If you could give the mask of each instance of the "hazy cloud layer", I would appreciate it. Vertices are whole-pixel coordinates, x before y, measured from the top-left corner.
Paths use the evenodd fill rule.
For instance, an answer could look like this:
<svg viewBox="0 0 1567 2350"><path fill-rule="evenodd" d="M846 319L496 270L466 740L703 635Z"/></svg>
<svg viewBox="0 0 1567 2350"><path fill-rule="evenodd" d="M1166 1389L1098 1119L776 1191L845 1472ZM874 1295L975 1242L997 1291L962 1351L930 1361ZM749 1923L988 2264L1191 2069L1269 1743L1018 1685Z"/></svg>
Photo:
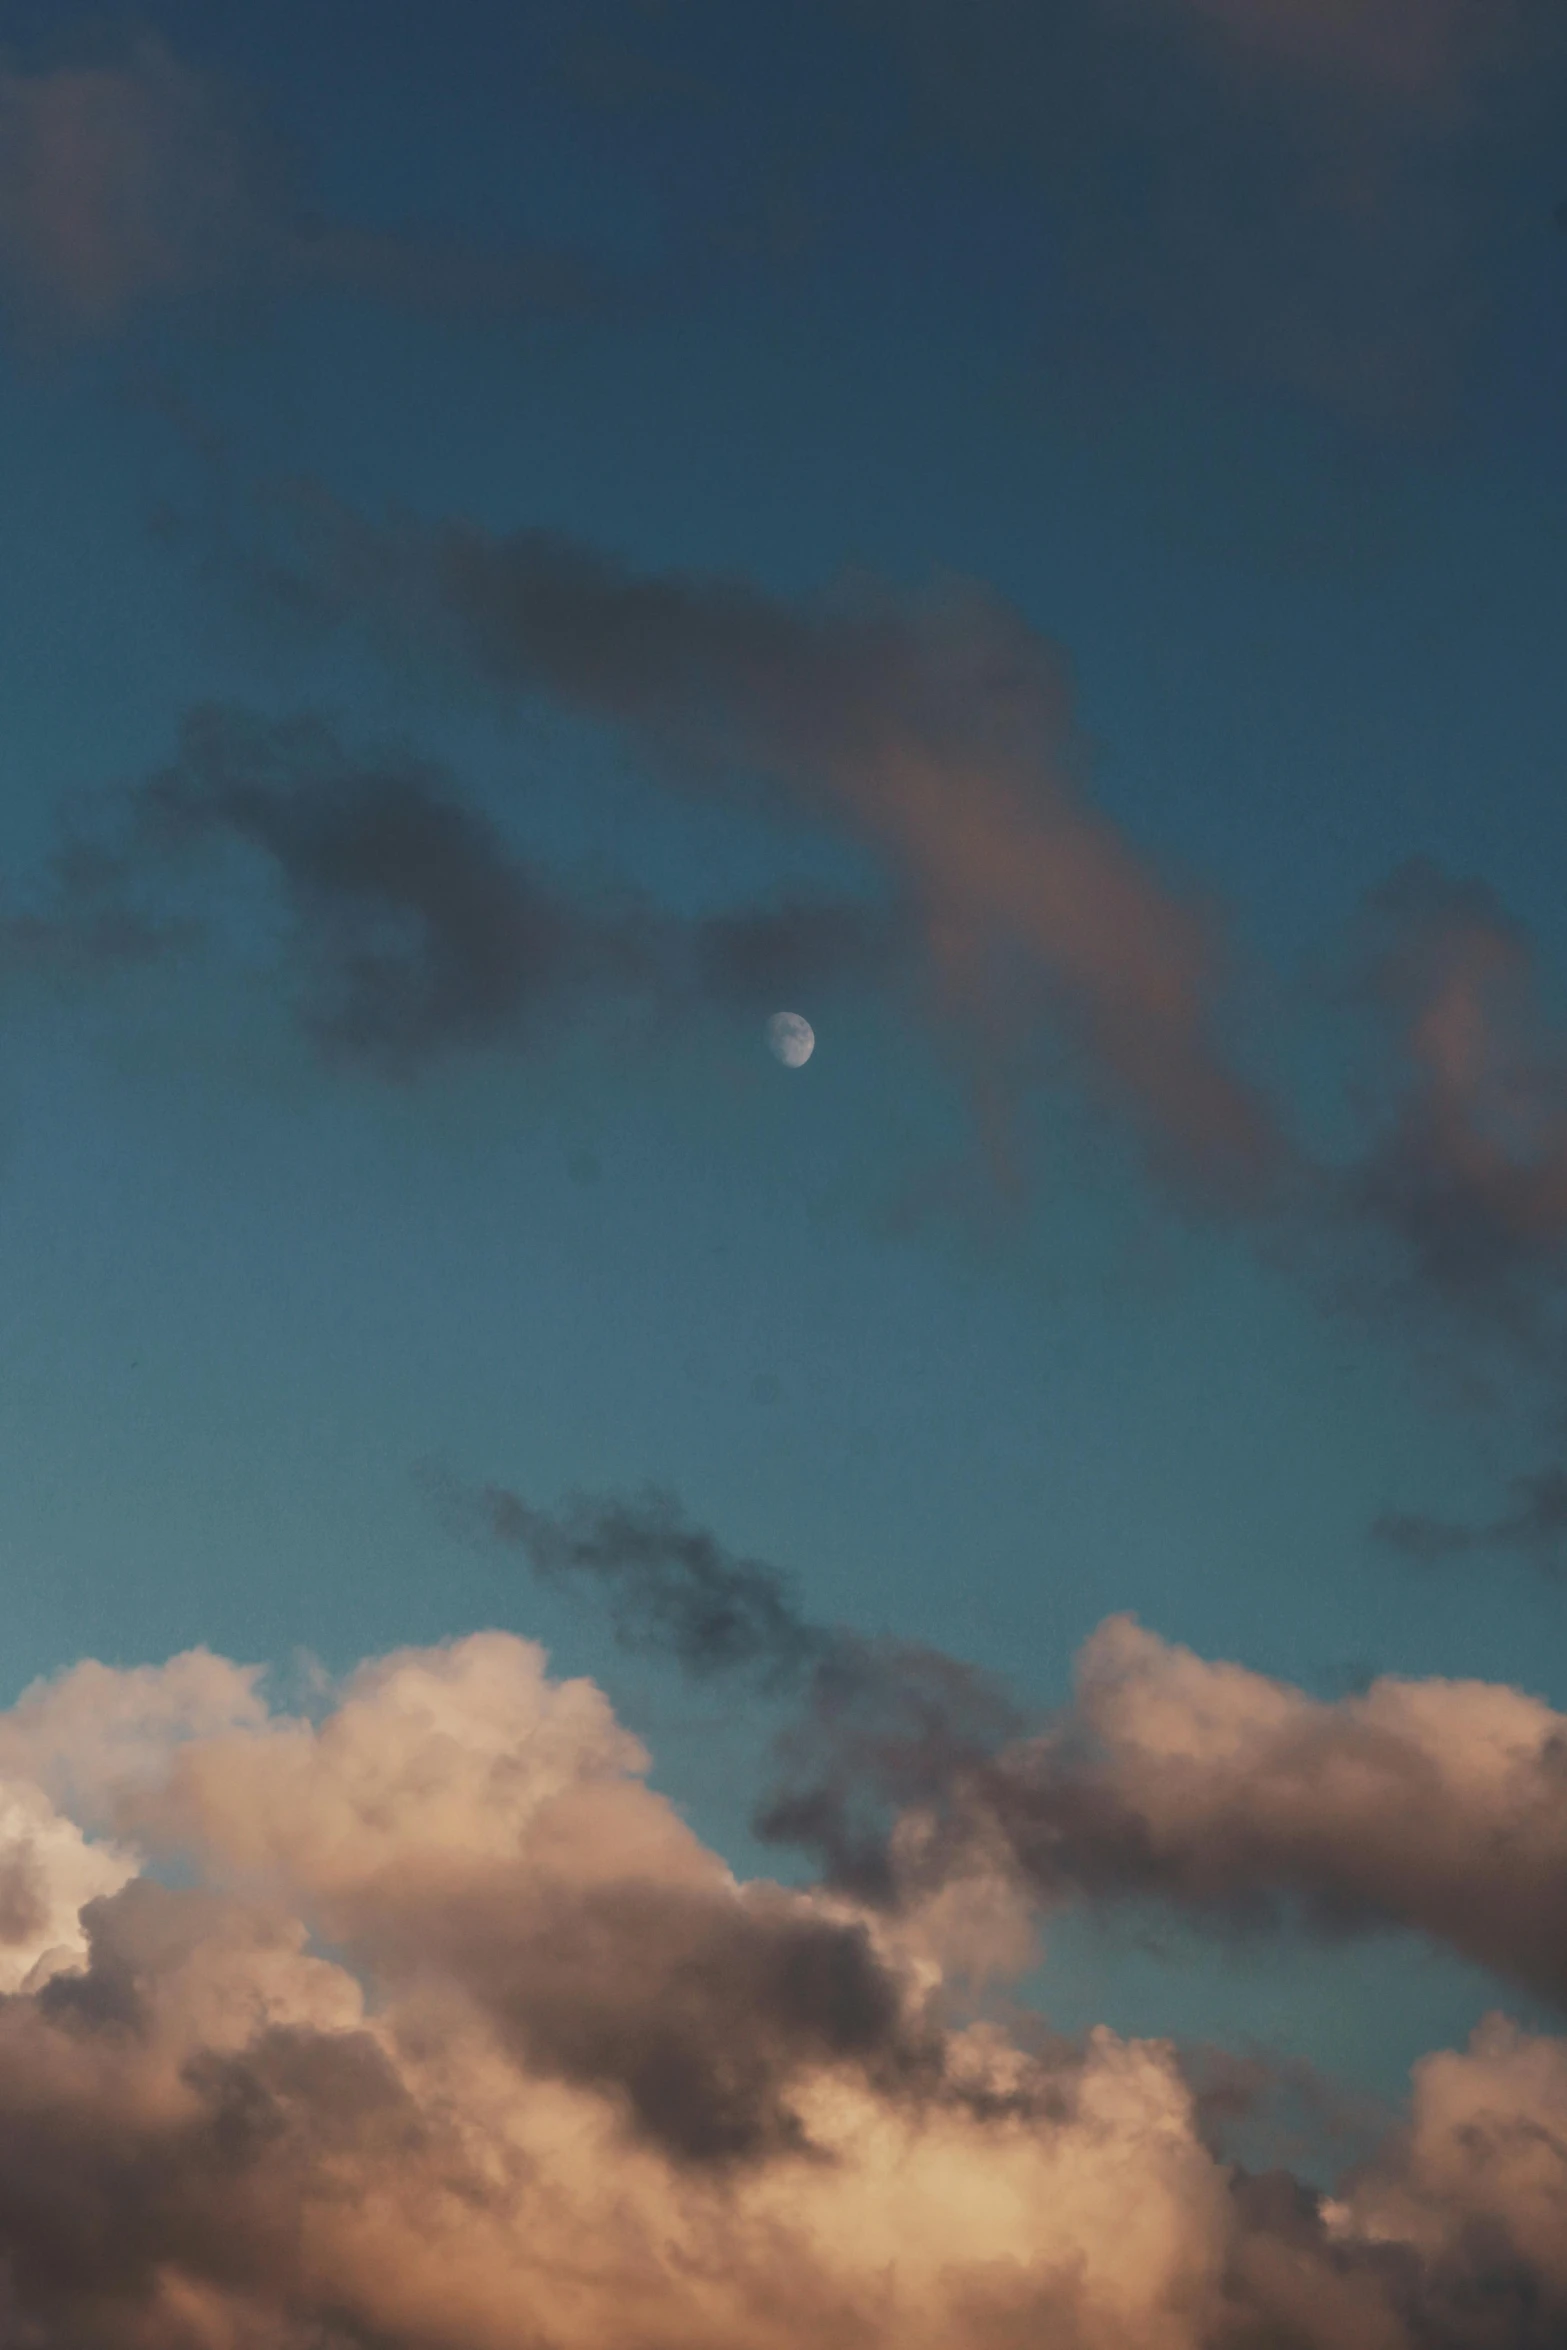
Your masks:
<svg viewBox="0 0 1567 2350"><path fill-rule="evenodd" d="M1053 381L1077 381L1081 419L1136 406L1150 380L1198 376L1284 393L1358 435L1422 437L1449 429L1463 409L1486 315L1533 232L1545 246L1547 219L1525 224L1502 192L1519 157L1541 151L1564 85L1560 11L1494 0L1075 0L1048 10L1025 0L865 0L908 80L918 129L1033 207L1056 277L1039 298L1039 326Z"/></svg>
<svg viewBox="0 0 1567 2350"><path fill-rule="evenodd" d="M1449 104L1461 76L1504 60L1527 27L1528 11L1509 0L1164 0L1164 4L1186 10L1197 25L1209 24L1250 51L1285 70L1340 81L1391 102L1423 106Z"/></svg>
<svg viewBox="0 0 1567 2350"><path fill-rule="evenodd" d="M46 342L94 337L117 330L147 303L235 288L260 293L317 287L443 310L509 313L580 308L603 295L583 258L547 250L490 250L432 233L393 232L323 217L310 209L305 176L279 136L241 92L185 63L161 39L149 34L105 62L0 71L0 291L22 331Z"/></svg>
<svg viewBox="0 0 1567 2350"><path fill-rule="evenodd" d="M0 2322L31 2350L499 2350L546 2341L563 2350L786 2350L805 2341L917 2350L1044 2340L1076 2350L1433 2350L1538 2350L1567 2322L1563 2046L1491 2020L1468 2052L1433 2055L1417 2071L1410 2125L1326 2200L1283 2174L1247 2178L1214 2158L1175 2050L1102 2031L1028 2052L992 2026L953 2021L928 1943L836 1896L735 1881L643 1780L646 1758L589 1683L553 1683L530 1643L488 1633L362 1666L307 1719L269 1712L253 1674L200 1654L134 1673L79 1666L0 1717L3 1819L29 1822L37 1898L68 1921L54 1958L0 2004Z"/></svg>

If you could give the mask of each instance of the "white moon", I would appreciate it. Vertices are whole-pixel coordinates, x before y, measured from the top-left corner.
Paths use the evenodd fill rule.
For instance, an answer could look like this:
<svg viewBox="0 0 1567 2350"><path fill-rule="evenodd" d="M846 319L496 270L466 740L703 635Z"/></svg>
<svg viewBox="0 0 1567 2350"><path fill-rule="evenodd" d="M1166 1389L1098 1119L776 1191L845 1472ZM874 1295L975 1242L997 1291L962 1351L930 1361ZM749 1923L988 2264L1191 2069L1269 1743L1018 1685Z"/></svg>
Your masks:
<svg viewBox="0 0 1567 2350"><path fill-rule="evenodd" d="M772 1016L767 1024L768 1046L780 1063L790 1068L800 1068L810 1059L815 1047L815 1034L809 1022L799 1013L781 1011Z"/></svg>

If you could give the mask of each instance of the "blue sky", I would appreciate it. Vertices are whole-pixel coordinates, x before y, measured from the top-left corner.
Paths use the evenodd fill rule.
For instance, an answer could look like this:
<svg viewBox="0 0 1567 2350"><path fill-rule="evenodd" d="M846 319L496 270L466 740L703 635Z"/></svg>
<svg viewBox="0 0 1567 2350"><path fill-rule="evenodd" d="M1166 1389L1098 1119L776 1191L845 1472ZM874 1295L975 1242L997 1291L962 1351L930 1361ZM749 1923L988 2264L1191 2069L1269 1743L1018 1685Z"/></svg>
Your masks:
<svg viewBox="0 0 1567 2350"><path fill-rule="evenodd" d="M1218 1018L1225 1048L1337 1165L1402 1097L1353 971L1368 895L1416 859L1491 892L1535 960L1546 1021L1563 983L1567 291L1560 43L1533 23L1478 63L1440 10L1412 83L1369 47L1319 53L1295 9L1097 8L924 6L234 6L216 1L73 25L59 6L0 8L12 139L63 135L40 93L96 73L122 110L75 243L33 192L0 189L3 850L11 909L48 908L61 825L112 842L197 704L322 718L359 759L435 762L454 798L573 893L632 890L677 924L820 896L872 915L904 887L881 839L810 802L671 780L673 749L580 698L506 689L371 611L332 624L272 593L300 482L376 532L549 530L644 575L740 578L789 609L852 574L908 599L951 576L986 583L1071 675L1082 796L1178 900L1210 908L1235 977ZM9 1599L5 1695L83 1655L136 1664L197 1644L286 1668L502 1626L599 1679L655 1748L656 1780L739 1866L763 1865L746 1822L760 1738L749 1709L622 1652L594 1607L445 1531L420 1476L430 1463L535 1500L664 1485L729 1547L792 1571L812 1617L945 1648L1059 1704L1079 1645L1107 1614L1332 1697L1378 1673L1498 1680L1567 1707L1567 1616L1551 1550L1479 1545L1421 1564L1372 1535L1388 1511L1482 1528L1551 1456L1564 1406L1553 1350L1440 1295L1387 1309L1349 1239L1195 1199L1063 1031L1050 990L1005 1001L1007 1115L1023 1172L1001 1184L974 1114L985 1053L918 939L891 979L800 967L792 992L819 1045L799 1074L768 1060L760 999L643 1006L628 1021L545 1006L524 1041L465 1037L396 1072L315 1050L294 1014L304 976L266 877L198 866L144 888L207 926L206 948L132 967L13 955L0 1087L0 1562ZM1289 2049L1391 2096L1421 2050L1464 2036L1496 1984L1407 1940L1210 1943L1127 1919L1061 1924L1028 1994L1058 2021ZM1531 1224L1520 1280L1547 1319L1559 1297L1561 1216ZM1560 1046L1530 1061L1530 1109L1554 1165ZM1496 1392L1476 1404L1459 1374L1484 1354ZM148 242L114 226L118 203L148 206Z"/></svg>

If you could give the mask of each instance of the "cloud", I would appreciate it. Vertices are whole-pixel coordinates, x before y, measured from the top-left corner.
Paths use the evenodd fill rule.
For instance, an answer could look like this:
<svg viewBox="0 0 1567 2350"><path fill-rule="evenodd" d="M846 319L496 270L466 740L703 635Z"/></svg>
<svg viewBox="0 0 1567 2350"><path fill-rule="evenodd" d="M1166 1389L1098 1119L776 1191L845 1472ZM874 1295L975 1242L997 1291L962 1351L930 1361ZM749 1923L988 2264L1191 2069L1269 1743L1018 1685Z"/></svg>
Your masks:
<svg viewBox="0 0 1567 2350"><path fill-rule="evenodd" d="M1228 1930L1293 1916L1324 1932L1413 1930L1567 2007L1567 1716L1516 1690L1479 1683L1377 1679L1365 1691L1328 1703L1233 1664L1209 1664L1120 1617L1105 1623L1082 1651L1073 1703L1030 1731L1020 1704L996 1683L944 1655L811 1623L773 1569L729 1555L664 1497L577 1504L553 1518L494 1488L467 1505L467 1522L524 1551L544 1576L604 1584L621 1637L672 1657L695 1676L734 1672L791 1707L781 1753L796 1775L765 1802L762 1830L818 1854L833 1880L891 1909L922 1907L957 1877L1028 1888L1034 1901L1159 1899Z"/></svg>
<svg viewBox="0 0 1567 2350"><path fill-rule="evenodd" d="M1097 1081L1141 1118L1157 1149L1187 1177L1231 1194L1255 1192L1275 1169L1281 1147L1262 1100L1231 1064L1222 1036L1223 959L1214 930L1079 793L1069 699L1057 655L1016 613L979 587L953 584L922 600L852 581L828 597L790 601L726 576L647 575L542 530L495 537L467 525L369 524L315 497L297 511L307 542L304 566L278 574L279 599L297 612L365 619L397 653L446 662L482 691L543 696L621 733L667 782L683 790L768 793L875 850L917 912L946 1007L989 1047L1002 1051L1048 1004Z"/></svg>
<svg viewBox="0 0 1567 2350"><path fill-rule="evenodd" d="M1050 363L1039 397L1053 406L1064 383L1077 385L1073 413L1086 430L1145 402L1149 383L1217 379L1303 405L1341 438L1422 440L1451 429L1470 392L1485 325L1519 236L1506 191L1519 156L1539 150L1561 89L1560 25L1550 10L1489 0L1077 0L1053 9L1010 0L867 0L906 79L917 129L1026 205L1051 264L1038 298L1036 331Z"/></svg>
<svg viewBox="0 0 1567 2350"><path fill-rule="evenodd" d="M1539 979L1528 942L1483 885L1456 882L1432 866L1416 863L1385 884L1367 910L1371 942L1362 994L1393 1033L1387 1080L1377 1088L1392 1110L1343 1188L1348 1212L1385 1234L1398 1252L1393 1287L1411 1300L1429 1299L1529 1346L1549 1333L1548 1310L1567 1268L1567 1046L1544 1020Z"/></svg>
<svg viewBox="0 0 1567 2350"><path fill-rule="evenodd" d="M1327 1703L1232 1664L1210 1664L1121 1618L1100 1627L1081 1656L1075 1702L1043 1735L1006 1753L970 1797L1002 1821L1018 1862L1040 1886L1166 1899L1195 1916L1243 1924L1294 1912L1329 1933L1402 1928L1423 1934L1559 2003L1567 2002L1567 1717L1517 1690L1475 1682L1375 1680L1365 1692Z"/></svg>
<svg viewBox="0 0 1567 2350"><path fill-rule="evenodd" d="M1084 2346L1188 2343L1183 2301L1210 2278L1223 2225L1224 2184L1192 2128L1189 2097L1167 2051L1101 2036L1049 2069L986 2034L945 2031L914 1973L862 1918L817 1896L737 1884L641 1780L644 1759L588 1684L552 1684L528 1643L487 1635L364 1667L319 1724L273 1717L170 1742L161 1781L101 1747L71 1762L96 1804L199 1880L177 1892L144 1877L86 1908L87 1964L0 2010L0 2233L17 2339L160 2350L194 2340L492 2345L511 2340L785 2345L804 2333L929 2345L1055 2321ZM9 1745L57 1773L68 1694L40 1733L40 1700Z"/></svg>
<svg viewBox="0 0 1567 2350"><path fill-rule="evenodd" d="M707 1009L751 1012L807 982L819 998L847 982L889 981L907 956L896 920L874 907L800 894L704 916L673 916L630 888L562 882L536 868L440 766L398 750L359 755L318 718L271 719L229 706L204 706L187 714L176 757L137 786L111 797L99 837L73 836L55 858L38 906L0 920L0 976L68 985L104 981L127 966L206 951L253 962L279 904L287 919L273 965L306 1037L326 1060L405 1080L454 1053L541 1050L581 1024L619 1020L651 1035ZM259 919L253 884L258 873L267 886ZM182 911L194 879L199 918Z"/></svg>
<svg viewBox="0 0 1567 2350"><path fill-rule="evenodd" d="M920 939L943 1018L970 1047L976 1102L1011 1099L1025 1072L1038 1074L1041 1030L1064 1039L1078 1073L1140 1126L1159 1176L1187 1196L1337 1253L1339 1298L1439 1320L1548 1360L1567 1274L1567 1042L1552 1027L1532 946L1487 888L1415 861L1374 891L1356 923L1356 1015L1378 1035L1382 1059L1350 1108L1360 1139L1350 1152L1313 1151L1234 1048L1237 994L1216 909L1180 892L1084 797L1070 696L1057 652L984 587L952 582L919 599L858 579L821 596L786 600L738 577L644 573L549 531L491 534L464 523L368 522L310 490L292 503L293 553L255 575L296 622L364 624L392 659L420 658L479 693L544 698L619 733L666 788L774 804L841 831L876 854ZM841 910L796 908L782 929L741 917L708 933L708 974L763 1001L817 953L852 978L886 956L889 941Z"/></svg>
<svg viewBox="0 0 1567 2350"><path fill-rule="evenodd" d="M709 1532L687 1522L675 1497L655 1489L631 1499L580 1496L555 1515L536 1509L505 1487L490 1486L470 1495L439 1481L435 1495L453 1531L520 1551L544 1582L595 1586L606 1595L616 1635L631 1650L668 1656L697 1681L731 1674L792 1709L777 1752L780 1777L756 1815L763 1839L800 1845L817 1855L834 1883L878 1902L909 1901L913 1854L894 1835L895 1818L909 1806L938 1803L1021 1728L1025 1716L995 1678L930 1647L818 1624L803 1613L788 1579L765 1563L733 1555ZM996 1892L995 1845L965 1874L992 1880L987 1900ZM1012 1947L1015 1923L1002 1902L996 1916L1004 1944Z"/></svg>
<svg viewBox="0 0 1567 2350"><path fill-rule="evenodd" d="M1449 1558L1485 1554L1519 1554L1552 1571L1558 1571L1563 1540L1567 1535L1567 1473L1550 1468L1515 1478L1511 1483L1512 1505L1487 1522L1466 1524L1417 1513L1385 1513L1373 1523L1373 1537L1389 1548L1423 1565Z"/></svg>
<svg viewBox="0 0 1567 2350"><path fill-rule="evenodd" d="M482 814L458 799L441 771L411 759L357 760L319 722L260 723L232 710L204 710L186 720L179 760L149 780L137 796L138 849L166 859L225 840L255 852L275 874L290 911L303 1025L327 1054L407 1073L443 1050L525 1040L546 1011L591 989L645 989L655 975L657 944L653 923L641 907L605 908L567 898L541 882Z"/></svg>
<svg viewBox="0 0 1567 2350"><path fill-rule="evenodd" d="M258 254L277 198L272 171L215 86L180 62L160 41L142 40L123 65L0 74L0 269L22 313L83 335L112 329L147 298L210 283Z"/></svg>
<svg viewBox="0 0 1567 2350"><path fill-rule="evenodd" d="M70 839L49 860L44 887L32 903L16 902L0 913L0 982L12 987L38 982L68 989L98 981L117 971L150 966L189 950L196 934L190 922L151 913L127 897L122 859L83 839Z"/></svg>
<svg viewBox="0 0 1567 2350"><path fill-rule="evenodd" d="M260 293L319 288L445 311L512 313L579 309L603 298L598 275L582 257L541 247L488 250L430 231L394 232L320 216L305 202L304 176L282 140L239 90L183 61L160 38L146 34L113 61L0 72L0 292L24 334L49 344L113 334L150 303L237 288Z"/></svg>
<svg viewBox="0 0 1567 2350"><path fill-rule="evenodd" d="M1487 2245L1492 2259L1492 2300L1501 2340L1529 2340L1540 2301L1559 2303L1567 2288L1567 2245L1559 2222L1564 2155L1567 2151L1567 2043L1523 2033L1502 2016L1492 2016L1478 2028L1467 2052L1434 2053L1415 2067L1412 2111L1397 2165L1374 2165L1325 2215L1334 2237L1411 2248L1434 2266L1449 2263L1465 2236Z"/></svg>
<svg viewBox="0 0 1567 2350"><path fill-rule="evenodd" d="M114 1847L88 1842L74 1822L60 1815L35 1786L24 1781L14 1784L0 1782L0 1995L36 1985L56 1970L77 1960L84 1949L79 1916L85 1903L117 1891L135 1873L133 1861Z"/></svg>
<svg viewBox="0 0 1567 2350"><path fill-rule="evenodd" d="M1215 2158L1177 2051L1104 2031L1030 2047L953 2015L928 1951L839 1895L736 1881L645 1782L646 1757L590 1683L552 1681L537 1647L484 1633L363 1665L307 1720L266 1709L255 1674L200 1655L128 1674L83 1665L0 1718L6 1785L41 1819L61 1788L123 1839L97 1889L81 1875L82 1833L50 1846L59 1897L82 1905L77 1945L50 1974L0 2001L0 2326L35 2350L369 2350L491 2350L543 2339L563 2350L785 2350L808 2341L915 2350L1044 2339L1072 2350L1226 2350L1283 2340L1317 2350L1533 2350L1567 2319L1560 2235L1567 2055L1499 2020L1417 2068L1410 2120L1328 2198L1281 2173L1249 2177Z"/></svg>

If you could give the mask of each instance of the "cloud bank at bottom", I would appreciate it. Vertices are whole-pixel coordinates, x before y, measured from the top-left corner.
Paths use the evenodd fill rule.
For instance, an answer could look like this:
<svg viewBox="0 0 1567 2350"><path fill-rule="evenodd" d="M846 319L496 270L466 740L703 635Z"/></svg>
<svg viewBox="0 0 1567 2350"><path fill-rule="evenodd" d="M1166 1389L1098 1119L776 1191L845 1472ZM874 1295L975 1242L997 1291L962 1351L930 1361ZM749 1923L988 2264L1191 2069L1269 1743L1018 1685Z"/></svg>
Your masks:
<svg viewBox="0 0 1567 2350"><path fill-rule="evenodd" d="M1249 2177L1216 2158L1177 2050L1096 2030L1079 2044L955 2023L944 1969L1026 1945L1027 1888L982 1869L895 1917L826 1892L738 1881L646 1783L647 1757L590 1683L552 1680L537 1646L492 1632L365 1664L306 1719L269 1710L259 1674L197 1651L154 1670L78 1665L0 1719L0 2343L34 2350L744 2350L828 2345L1069 2350L1404 2350L1435 2343L1512 2350L1562 2339L1567 2295L1567 2042L1525 2036L1501 2020L1418 2068L1408 2124L1328 2199L1282 2173Z"/></svg>

